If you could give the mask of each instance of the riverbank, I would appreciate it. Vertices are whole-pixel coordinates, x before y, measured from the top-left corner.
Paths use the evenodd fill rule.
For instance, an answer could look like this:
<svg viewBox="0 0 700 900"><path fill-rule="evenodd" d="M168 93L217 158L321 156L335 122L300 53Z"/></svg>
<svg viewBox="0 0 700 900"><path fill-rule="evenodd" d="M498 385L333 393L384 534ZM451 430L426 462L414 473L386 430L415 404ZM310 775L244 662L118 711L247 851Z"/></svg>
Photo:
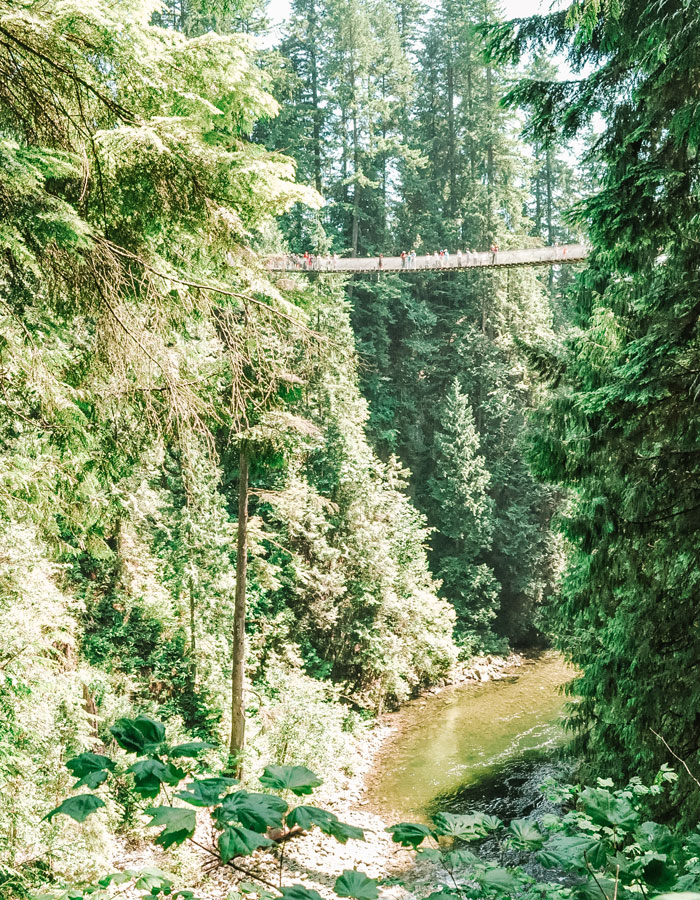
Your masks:
<svg viewBox="0 0 700 900"><path fill-rule="evenodd" d="M431 862L414 863L414 854L395 845L385 827L400 821L425 820L424 806L418 815L406 810L404 796L395 797L393 785L387 794L398 800L394 805L384 801L381 783L387 772L402 769L405 754L412 756L411 743L425 731L429 738L435 726L434 718L452 710L450 720L467 706L467 716L480 729L478 716L471 716L470 705L487 703L494 730L505 722L512 732L532 728L522 694L533 695L539 704L553 689L548 674L553 668L558 674L554 681L559 683L563 664L555 654L544 653L536 656L482 657L456 671L449 682L427 690L399 710L383 714L369 731L356 739L352 771L338 784L321 786L310 799L313 804L333 811L341 820L364 830L366 841L351 840L345 846L315 830L284 844L284 884L300 883L330 898L335 880L346 869L359 869L374 878L390 879L400 876L404 886L389 884L381 891L385 900L406 900L429 893L441 879ZM178 879L189 886L196 885L196 894L204 900L225 900L240 880L251 882L251 878L227 868L214 870L202 880L203 860L195 850L183 848L179 853ZM280 860L260 853L240 863L273 885L279 884ZM153 864L167 870L171 867L154 847L155 855L146 858L122 860L129 868ZM457 743L459 753L466 757L470 749L460 733ZM408 772L408 778L426 784L431 777ZM507 717L498 706L499 699L512 707ZM436 754L434 770L444 768Z"/></svg>
<svg viewBox="0 0 700 900"><path fill-rule="evenodd" d="M288 843L284 849L285 883L298 882L329 897L335 880L345 869L359 869L374 878L391 878L401 875L407 886L391 885L383 888L383 896L389 900L409 900L413 892L423 893L436 885L437 873L431 863L414 864L414 854L396 845L386 831L387 826L401 820L400 815L378 802L375 791L377 770L382 756L393 743L401 740L403 730L416 710L435 702L437 696L446 697L465 688L513 678L527 662L527 657L513 654L507 657L486 656L477 658L456 670L446 683L429 689L397 711L383 714L357 745L353 771L341 787L325 792L322 786L314 795L314 804L332 810L342 821L364 829L366 841L351 841L343 845L315 830ZM212 874L204 896L220 898L225 895L222 889L238 880L231 873L220 871ZM279 875L279 862L261 855L254 869L268 881L277 884Z"/></svg>

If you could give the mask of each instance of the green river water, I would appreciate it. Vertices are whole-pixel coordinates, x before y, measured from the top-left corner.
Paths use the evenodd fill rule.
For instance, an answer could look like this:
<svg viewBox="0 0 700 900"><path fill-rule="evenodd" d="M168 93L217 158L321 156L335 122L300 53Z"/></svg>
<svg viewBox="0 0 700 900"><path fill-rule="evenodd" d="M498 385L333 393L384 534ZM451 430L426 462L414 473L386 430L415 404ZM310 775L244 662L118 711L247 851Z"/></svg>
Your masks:
<svg viewBox="0 0 700 900"><path fill-rule="evenodd" d="M457 812L478 809L507 818L531 814L544 804L539 785L549 777L565 777L567 770L559 752L566 739L562 724L566 700L560 689L574 674L556 653L545 653L526 660L511 678L443 690L440 694L423 697L410 703L395 715L396 732L383 749L370 789L371 802L382 811L404 820L425 820L437 810Z"/></svg>

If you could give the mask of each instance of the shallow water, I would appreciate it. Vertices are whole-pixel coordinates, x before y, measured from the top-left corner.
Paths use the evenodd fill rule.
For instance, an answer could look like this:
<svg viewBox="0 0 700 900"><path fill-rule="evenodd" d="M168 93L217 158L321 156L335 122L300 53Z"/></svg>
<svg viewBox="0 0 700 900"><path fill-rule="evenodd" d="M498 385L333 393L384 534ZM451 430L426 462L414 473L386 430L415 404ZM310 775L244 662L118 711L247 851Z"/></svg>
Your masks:
<svg viewBox="0 0 700 900"><path fill-rule="evenodd" d="M566 700L560 689L574 674L557 654L545 653L526 661L513 678L444 690L441 694L424 697L407 705L396 716L398 728L393 738L384 746L370 791L370 801L383 811L402 819L425 820L438 809L456 812L471 809L484 810L506 818L532 814L544 804L539 786L546 778L564 775L565 767L558 752L566 740L562 724Z"/></svg>

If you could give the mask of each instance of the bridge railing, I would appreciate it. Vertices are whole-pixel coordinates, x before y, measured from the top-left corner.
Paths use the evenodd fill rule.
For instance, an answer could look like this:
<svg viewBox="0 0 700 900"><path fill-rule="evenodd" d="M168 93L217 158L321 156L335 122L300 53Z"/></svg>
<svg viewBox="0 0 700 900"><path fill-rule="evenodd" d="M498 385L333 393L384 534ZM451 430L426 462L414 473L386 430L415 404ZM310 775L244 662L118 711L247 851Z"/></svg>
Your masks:
<svg viewBox="0 0 700 900"><path fill-rule="evenodd" d="M365 272L428 270L433 269L455 269L479 267L499 267L541 265L557 265L580 262L588 256L585 244L569 244L559 246L491 251L452 253L442 257L431 254L416 255L415 259L396 257L356 257L314 256L312 263L304 257L291 254L281 254L267 258L267 267L274 271Z"/></svg>

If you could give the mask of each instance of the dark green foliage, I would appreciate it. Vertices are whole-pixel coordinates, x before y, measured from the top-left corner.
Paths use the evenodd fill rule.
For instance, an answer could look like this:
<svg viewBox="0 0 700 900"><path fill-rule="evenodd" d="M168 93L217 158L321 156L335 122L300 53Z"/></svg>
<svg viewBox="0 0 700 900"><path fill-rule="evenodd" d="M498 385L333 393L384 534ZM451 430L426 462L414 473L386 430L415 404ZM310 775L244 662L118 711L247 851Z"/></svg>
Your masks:
<svg viewBox="0 0 700 900"><path fill-rule="evenodd" d="M567 804L566 814L544 816L538 823L531 819L514 820L508 825L483 814L452 816L436 814L434 831L422 825L404 824L390 828L395 840L415 849L432 836L435 846L421 849L420 853L447 873L446 883L426 899L477 898L496 896L544 898L551 900L610 900L614 897L656 896L660 890L673 892L665 896L682 899L685 891L697 892L700 880L696 851L699 841L696 833L672 836L671 830L645 819L645 800L661 794L665 783L675 781L675 774L664 767L651 786L645 786L637 777L624 788L615 790L611 781L599 780L598 787L547 786L552 798ZM493 836L478 854L459 849L453 840L446 844L445 836L471 841L483 839L488 834ZM502 866L506 848L517 848L523 868ZM550 871L551 881L542 880L542 868Z"/></svg>
<svg viewBox="0 0 700 900"><path fill-rule="evenodd" d="M100 808L104 807L105 803L99 797L89 794L82 794L69 798L61 803L60 806L48 813L46 817L49 822L56 815L62 814L70 817L79 822L83 822L90 815Z"/></svg>
<svg viewBox="0 0 700 900"><path fill-rule="evenodd" d="M392 834L392 840L402 846L416 848L431 834L431 830L426 826L408 823L401 823L387 829L388 832Z"/></svg>
<svg viewBox="0 0 700 900"><path fill-rule="evenodd" d="M288 887L283 887L280 889L282 897L286 900L322 900L321 895L315 890L299 885L293 885Z"/></svg>
<svg viewBox="0 0 700 900"><path fill-rule="evenodd" d="M511 821L508 826L509 836L509 845L520 850L532 850L541 848L545 838L536 823L528 819L517 819Z"/></svg>
<svg viewBox="0 0 700 900"><path fill-rule="evenodd" d="M350 898L354 898L354 900L377 900L378 896L377 881L368 877L364 873L353 870L346 870L336 879L334 887L335 892L339 897Z"/></svg>
<svg viewBox="0 0 700 900"><path fill-rule="evenodd" d="M226 863L238 856L247 856L260 847L269 847L274 845L273 841L259 833L240 826L226 825L220 835L218 845L222 862Z"/></svg>
<svg viewBox="0 0 700 900"><path fill-rule="evenodd" d="M165 739L165 730L162 724L146 716L141 715L132 720L125 718L118 720L109 730L119 745L128 752L137 753L150 753L158 750Z"/></svg>
<svg viewBox="0 0 700 900"><path fill-rule="evenodd" d="M268 828L281 828L284 815L288 809L288 804L280 798L274 795L249 792L245 790L240 790L225 797L215 812L216 820L222 825L239 822L246 828L259 833L265 833Z"/></svg>
<svg viewBox="0 0 700 900"><path fill-rule="evenodd" d="M361 255L415 249L421 254L441 248L486 249L494 240L502 246L525 246L568 236L561 209L574 198L571 175L550 142L535 173L513 142L515 121L500 103L512 78L508 66L485 62L481 25L498 20L496 3L444 0L418 28L416 6L302 0L294 5L289 28L273 67L284 114L257 135L271 148L292 148L302 177L324 190L329 204L312 217L299 208L282 225L294 250L356 252ZM353 326L362 360L360 383L370 407L370 437L383 460L395 453L411 472L410 493L435 533L430 561L433 574L442 581L442 595L455 607L462 651L503 646L493 632L524 644L536 640L535 611L544 598L556 590L560 552L548 526L559 496L535 483L524 459L523 430L525 417L537 398L537 387L521 346L551 339L552 312L541 282L531 273L428 273L357 278L349 285ZM458 485L469 474L440 450L440 434L446 447L463 426L444 405L454 382L475 415L467 442L476 447L488 484L476 482L473 490L483 496L481 514L466 513L460 537L451 536L462 499ZM452 489L454 503L443 510L441 493ZM561 322L567 310L556 302L557 319Z"/></svg>
<svg viewBox="0 0 700 900"><path fill-rule="evenodd" d="M236 779L220 776L198 779L190 783L185 790L178 792L175 796L186 801L192 805L206 807L217 804L224 794L228 793L230 787L237 783Z"/></svg>
<svg viewBox="0 0 700 900"><path fill-rule="evenodd" d="M473 841L484 837L501 826L502 822L496 817L484 814L457 815L448 813L439 813L434 818L436 833L441 836L456 837L464 841Z"/></svg>
<svg viewBox="0 0 700 900"><path fill-rule="evenodd" d="M165 758L179 748L168 745L164 724L144 716L133 719L122 719L112 728L120 744L128 753L151 754L127 767L105 755L83 754L69 761L67 767L75 774L88 774L100 766L110 779L110 788L121 785L124 779L132 780L134 794L142 801L163 796L167 803L156 806L142 804L139 811L150 818L149 827L162 828L154 842L166 849L180 845L193 837L197 823L197 809L207 809L211 816L211 826L215 836L213 845L205 848L224 865L240 857L249 856L261 848L275 848L278 842L267 834L279 830L283 842L316 825L343 844L350 838L365 839L362 830L340 822L334 814L315 807L300 807L290 811L287 803L276 794L250 792L243 789L232 790L236 779L208 773L203 777L192 777L197 766L197 756L206 752L210 745L203 744L198 750L190 741L188 750L191 761L185 762L186 770L177 769L156 756L155 749ZM297 794L309 794L322 782L314 773L302 766L270 766L258 780L266 787L289 790ZM377 882L361 873L347 870L341 875L336 884L338 896L358 900L377 900ZM79 794L64 801L47 815L48 820L59 814L66 815L81 823L106 804L99 796L88 794ZM101 880L100 887L131 881L133 872ZM140 881L134 887L154 889L154 897L163 889L167 894L169 885ZM163 785L182 787L173 795L187 806L174 805ZM301 896L305 888L296 886L281 889L293 896ZM118 800L119 794L111 791Z"/></svg>
<svg viewBox="0 0 700 900"><path fill-rule="evenodd" d="M165 826L155 841L166 849L171 846L180 844L193 835L196 825L196 816L193 810L162 806L158 807L149 807L144 812L152 817L149 825L153 827Z"/></svg>
<svg viewBox="0 0 700 900"><path fill-rule="evenodd" d="M587 231L592 248L588 268L578 277L572 299L576 325L559 356L565 364L537 421L531 457L540 476L574 490L575 498L562 523L572 551L562 598L551 610L559 645L582 672L570 690L581 698L570 714L579 749L594 766L621 775L639 772L647 776L670 754L661 739L695 771L700 734L696 711L700 702L695 667L699 650L697 540L698 422L696 399L700 284L698 270L698 92L697 81L700 16L697 5L675 0L654 5L624 0L614 4L586 2L554 15L499 28L493 35L493 54L508 56L552 40L568 56L575 71L587 66L580 79L557 84L530 80L513 88L510 100L531 108L534 137L573 133L600 115L603 129L589 152L589 166L597 170L600 188L577 205L576 219ZM674 800L694 822L699 807L694 783L682 774Z"/></svg>
<svg viewBox="0 0 700 900"><path fill-rule="evenodd" d="M148 759L139 761L127 769L127 773L133 775L136 790L143 797L156 797L160 792L162 785L176 785L183 779L184 771L175 767L170 763L164 763L157 759ZM134 752L142 753L142 749Z"/></svg>
<svg viewBox="0 0 700 900"><path fill-rule="evenodd" d="M665 766L649 787L638 778L616 790L611 780L599 779L596 787L546 785L543 789L563 810L539 818L513 820L508 824L483 813L454 815L443 813L434 816L434 827L407 822L388 828L395 842L414 851L434 865L433 876L439 886L424 900L485 900L496 897L538 898L542 900L633 900L641 895L667 900L696 900L700 895L699 838L696 832L682 834L648 819L648 799L660 796L667 784L676 781L675 774ZM170 893L173 884L160 870L150 869L140 873L129 870L100 879L99 883L66 891L72 900L104 900L101 891L111 885L128 884L153 896ZM216 848L209 849L223 864L275 844L273 840L239 825L228 824L219 831ZM156 840L166 847L184 842L191 833L195 823L194 810L163 806L146 810L154 826L166 826ZM378 900L380 881L355 870L345 870L335 881L335 896L357 900ZM290 900L319 900L319 893L300 884L286 885L280 880L278 894ZM464 849L463 841L480 842L475 852ZM273 896L268 890L254 889L267 900ZM190 897L191 892L182 890L174 896ZM506 854L518 851L517 860ZM287 837L298 834L293 826Z"/></svg>
<svg viewBox="0 0 700 900"><path fill-rule="evenodd" d="M315 788L322 784L321 779L304 766L267 766L259 780L266 787L278 790L289 790L297 796L311 794Z"/></svg>
<svg viewBox="0 0 700 900"><path fill-rule="evenodd" d="M198 756L200 752L213 748L215 745L207 742L197 741L192 741L183 743L171 748L168 755L173 758L182 757L186 757L190 758Z"/></svg>

